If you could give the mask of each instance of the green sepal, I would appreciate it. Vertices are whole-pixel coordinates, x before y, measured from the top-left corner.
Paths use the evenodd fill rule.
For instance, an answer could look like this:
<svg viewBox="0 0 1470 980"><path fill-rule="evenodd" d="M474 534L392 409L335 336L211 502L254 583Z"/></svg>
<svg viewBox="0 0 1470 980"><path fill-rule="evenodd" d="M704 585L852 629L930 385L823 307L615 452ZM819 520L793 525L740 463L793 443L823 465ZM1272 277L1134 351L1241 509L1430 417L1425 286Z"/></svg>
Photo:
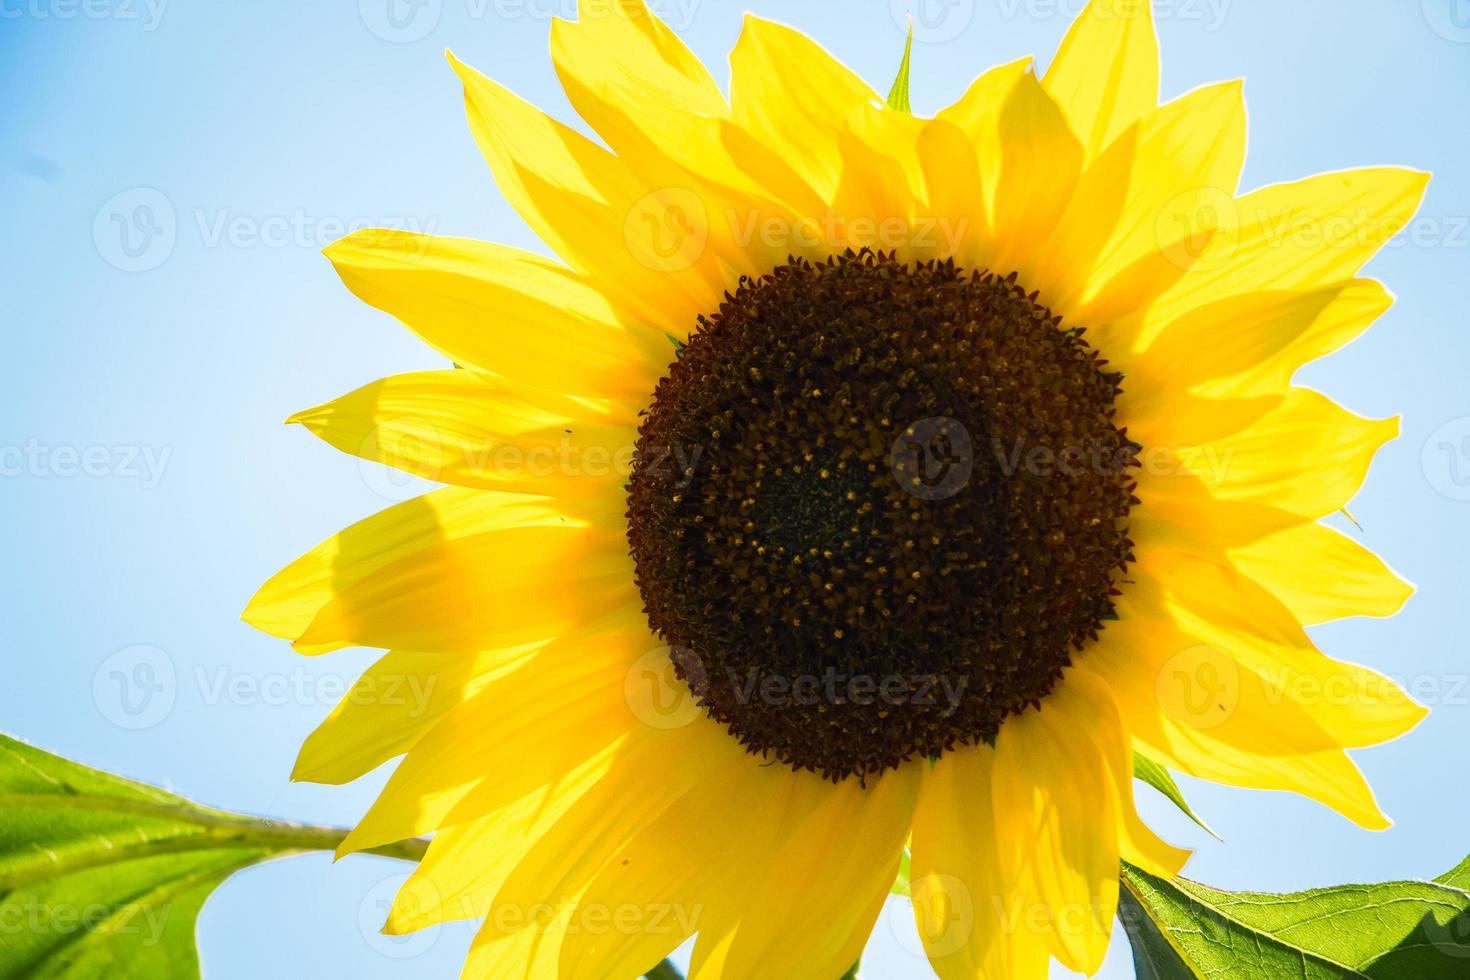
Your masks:
<svg viewBox="0 0 1470 980"><path fill-rule="evenodd" d="M889 109L906 114L912 114L910 98L910 70L913 39L913 22L910 16L906 42L900 68L887 96L886 103Z"/></svg>

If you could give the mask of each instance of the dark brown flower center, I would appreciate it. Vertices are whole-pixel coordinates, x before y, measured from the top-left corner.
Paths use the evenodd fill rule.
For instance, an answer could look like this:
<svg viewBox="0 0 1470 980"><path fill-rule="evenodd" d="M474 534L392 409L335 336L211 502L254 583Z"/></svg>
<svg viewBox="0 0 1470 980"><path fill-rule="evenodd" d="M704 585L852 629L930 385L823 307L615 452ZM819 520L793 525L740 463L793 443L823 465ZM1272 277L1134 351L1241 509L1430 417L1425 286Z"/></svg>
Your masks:
<svg viewBox="0 0 1470 980"><path fill-rule="evenodd" d="M866 251L815 264L794 260L759 280L745 280L716 313L704 318L657 387L640 432L629 491L629 541L647 614L700 703L752 751L835 779L876 773L910 759L993 738L1006 717L1034 705L1051 690L1072 655L1112 614L1113 584L1131 558L1126 526L1138 449L1114 423L1120 379L1082 338L1008 278L957 269L953 263L906 264Z"/></svg>

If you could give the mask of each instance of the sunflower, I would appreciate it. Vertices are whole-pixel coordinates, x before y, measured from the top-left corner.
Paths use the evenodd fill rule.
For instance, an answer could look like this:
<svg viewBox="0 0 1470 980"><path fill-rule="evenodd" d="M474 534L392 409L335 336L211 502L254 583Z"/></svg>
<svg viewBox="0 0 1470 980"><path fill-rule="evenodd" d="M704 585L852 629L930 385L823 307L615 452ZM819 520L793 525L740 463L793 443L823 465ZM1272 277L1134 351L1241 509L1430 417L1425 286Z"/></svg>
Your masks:
<svg viewBox="0 0 1470 980"><path fill-rule="evenodd" d="M1134 755L1206 780L1307 795L1372 830L1389 825L1347 751L1400 736L1426 713L1386 677L1321 655L1303 628L1353 614L1391 615L1412 590L1369 551L1320 521L1344 508L1397 421L1363 419L1291 380L1296 368L1349 342L1392 303L1359 269L1418 208L1427 175L1394 167L1344 171L1236 194L1246 141L1241 83L1210 84L1160 106L1157 43L1147 2L1093 0L1041 78L1026 58L988 71L932 119L909 111L906 64L888 100L797 31L749 16L733 53L729 95L641 0L613 0L552 27L554 63L573 106L604 143L592 142L456 60L473 133L503 192L557 259L475 241L372 229L326 250L347 287L453 360L455 367L389 377L292 418L337 448L447 484L343 530L269 580L244 617L309 656L358 645L388 650L305 744L294 777L337 785L403 756L343 853L432 833L428 854L400 892L386 926L396 934L449 920L483 918L465 970L472 977L629 977L645 972L693 935L693 977L837 977L856 961L905 859L921 938L941 977L1045 977L1051 957L1082 973L1100 967L1117 905L1120 859L1171 876L1188 857L1141 824L1131 795Z"/></svg>

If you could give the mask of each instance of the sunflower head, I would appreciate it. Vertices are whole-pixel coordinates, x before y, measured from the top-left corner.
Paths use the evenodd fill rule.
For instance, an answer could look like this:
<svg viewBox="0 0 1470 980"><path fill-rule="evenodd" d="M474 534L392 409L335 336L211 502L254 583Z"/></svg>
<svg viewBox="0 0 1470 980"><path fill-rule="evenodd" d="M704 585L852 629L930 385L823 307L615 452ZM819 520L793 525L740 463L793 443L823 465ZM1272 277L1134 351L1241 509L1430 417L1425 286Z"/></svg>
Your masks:
<svg viewBox="0 0 1470 980"><path fill-rule="evenodd" d="M640 0L614 0L553 25L552 54L570 101L604 143L588 140L459 62L471 129L501 188L555 258L464 239L362 231L327 250L349 289L400 320L459 367L389 377L293 418L339 448L446 484L343 531L280 572L251 602L246 619L312 655L359 644L388 651L302 748L297 777L339 784L403 757L343 851L435 834L387 923L396 933L455 918L482 918L467 976L635 976L692 936L695 977L839 977L859 956L907 848L916 921L930 962L944 978L1045 977L1051 958L1085 973L1100 967L1118 900L1120 859L1171 876L1187 858L1137 819L1131 780L1135 755L1207 780L1307 794L1371 829L1388 823L1347 752L1409 731L1425 712L1381 675L1322 655L1304 628L1348 615L1394 613L1411 590L1363 545L1323 523L1351 498L1396 422L1367 420L1292 382L1296 368L1347 343L1391 305L1384 287L1358 275L1382 236L1416 210L1426 177L1397 167L1345 171L1239 194L1246 121L1239 82L1206 86L1160 105L1152 13L1144 0L1092 0L1041 78L1026 59L989 70L932 118L909 112L906 68L888 100L801 33L750 16L732 56L729 94ZM428 693L422 704L360 694L401 690L406 679Z"/></svg>

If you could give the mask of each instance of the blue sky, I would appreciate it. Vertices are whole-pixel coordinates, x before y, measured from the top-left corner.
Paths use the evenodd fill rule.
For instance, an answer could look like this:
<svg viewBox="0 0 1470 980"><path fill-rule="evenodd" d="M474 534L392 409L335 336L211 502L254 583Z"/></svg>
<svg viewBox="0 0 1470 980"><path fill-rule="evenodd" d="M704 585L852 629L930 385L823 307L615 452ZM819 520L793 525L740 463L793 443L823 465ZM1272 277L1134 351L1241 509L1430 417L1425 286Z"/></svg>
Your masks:
<svg viewBox="0 0 1470 980"><path fill-rule="evenodd" d="M467 132L457 83L442 56L445 47L559 116L572 118L546 54L550 16L571 12L573 0L267 0L230 4L180 0L0 0L0 211L6 231L0 238L0 501L12 557L3 568L8 684L0 686L0 727L44 747L229 808L301 820L350 823L368 804L384 773L342 789L288 783L296 746L371 656L361 650L308 661L238 621L244 601L268 574L325 535L416 489L279 424L288 414L386 374L442 364L434 354L343 290L318 250L351 226L389 225L539 247L498 194ZM1435 714L1407 739L1358 754L1396 828L1373 836L1307 801L1185 783L1186 792L1227 841L1214 844L1152 798L1147 811L1175 840L1200 847L1189 874L1216 885L1264 890L1441 873L1470 852L1460 748L1470 739L1470 664L1465 653L1466 555L1470 545L1470 346L1470 4L1457 0L1343 4L1320 0L1159 0L1166 97L1218 79L1245 76L1251 122L1245 187L1351 166L1402 162L1437 174L1419 220L1370 266L1400 300L1369 335L1299 378L1367 416L1403 415L1403 436L1381 452L1353 509L1364 539L1421 589L1399 617L1338 623L1315 631L1327 652L1402 677ZM470 930L456 926L400 943L371 936L402 867L371 859L306 858L252 870L225 885L206 909L201 926L206 976L455 976ZM912 99L922 113L953 99L984 66L1034 52L1044 64L1082 0L754 0L748 9L802 27L881 88L893 77L907 11L917 13ZM740 26L740 4L666 0L657 6L719 77ZM905 911L880 920L867 961L869 977L925 976ZM1117 943L1102 976L1131 977L1126 947Z"/></svg>

